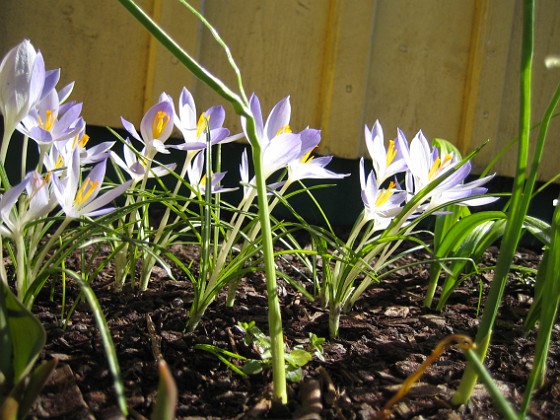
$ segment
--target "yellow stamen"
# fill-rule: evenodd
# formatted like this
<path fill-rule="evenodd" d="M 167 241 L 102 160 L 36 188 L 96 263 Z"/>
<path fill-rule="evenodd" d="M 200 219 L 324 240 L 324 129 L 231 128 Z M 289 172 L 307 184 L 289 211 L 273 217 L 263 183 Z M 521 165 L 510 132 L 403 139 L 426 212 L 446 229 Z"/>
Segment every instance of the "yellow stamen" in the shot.
<path fill-rule="evenodd" d="M 197 123 L 197 138 L 198 138 L 207 130 L 209 123 L 209 117 L 207 118 L 205 114 L 206 113 L 202 113 Z"/>
<path fill-rule="evenodd" d="M 438 156 L 434 162 L 428 174 L 428 179 L 431 180 L 437 177 L 441 171 L 443 169 L 451 162 L 453 158 L 453 154 L 446 154 L 443 159 L 443 162 Z"/>
<path fill-rule="evenodd" d="M 48 131 L 50 131 L 52 128 L 54 124 L 56 119 L 55 118 L 52 110 L 48 110 L 45 112 L 46 120 L 47 121 L 43 121 L 41 117 L 39 115 L 38 118 L 39 126 L 44 129 Z"/>
<path fill-rule="evenodd" d="M 311 156 L 311 154 L 314 149 L 314 148 L 310 150 L 302 157 L 301 162 L 302 163 L 308 163 L 312 161 L 313 160 L 313 156 Z"/>
<path fill-rule="evenodd" d="M 73 149 L 77 147 L 78 146 L 81 148 L 85 148 L 90 138 L 87 134 L 82 134 L 84 135 L 80 138 L 77 136 L 80 136 L 78 134 L 74 136 L 73 141 L 72 147 Z"/>
<path fill-rule="evenodd" d="M 87 201 L 87 200 L 93 193 L 99 185 L 99 181 L 93 181 L 88 177 L 83 183 L 77 193 L 75 200 L 75 205 L 81 205 Z"/>
<path fill-rule="evenodd" d="M 389 147 L 387 151 L 386 158 L 386 165 L 389 166 L 397 155 L 397 149 L 395 148 L 395 144 L 394 140 L 390 140 L 389 143 Z"/>
<path fill-rule="evenodd" d="M 170 116 L 166 113 L 163 111 L 158 111 L 153 121 L 152 128 L 153 138 L 157 139 L 158 138 L 160 137 L 163 131 L 169 122 L 170 120 Z"/>
<path fill-rule="evenodd" d="M 55 163 L 55 169 L 59 169 L 63 167 L 64 163 L 64 159 L 63 159 L 62 155 L 59 155 Z"/>
<path fill-rule="evenodd" d="M 79 147 L 81 148 L 85 148 L 90 138 L 91 137 L 86 134 L 84 134 L 81 138 L 79 142 Z"/>
<path fill-rule="evenodd" d="M 381 192 L 379 194 L 377 198 L 375 203 L 377 208 L 378 207 L 379 207 L 386 203 L 393 194 L 393 190 L 396 186 L 396 183 L 391 181 L 387 189 L 385 189 Z"/>
<path fill-rule="evenodd" d="M 276 136 L 277 136 L 284 133 L 292 133 L 292 131 L 289 125 L 286 125 L 282 127 L 277 131 Z"/>
<path fill-rule="evenodd" d="M 145 168 L 146 168 L 148 163 L 148 159 L 146 157 L 142 156 L 141 155 L 138 159 L 138 162 Z"/>

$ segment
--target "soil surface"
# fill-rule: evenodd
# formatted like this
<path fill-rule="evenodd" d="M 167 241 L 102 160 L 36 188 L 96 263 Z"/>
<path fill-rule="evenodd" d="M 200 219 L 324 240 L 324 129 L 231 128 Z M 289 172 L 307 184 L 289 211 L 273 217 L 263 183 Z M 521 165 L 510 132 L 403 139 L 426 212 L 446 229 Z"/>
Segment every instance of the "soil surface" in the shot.
<path fill-rule="evenodd" d="M 350 314 L 341 316 L 340 338 L 324 342 L 324 361 L 315 358 L 305 366 L 303 381 L 289 384 L 289 402 L 285 407 L 271 404 L 270 369 L 244 379 L 207 351 L 195 349 L 195 344 L 208 344 L 255 359 L 259 357 L 252 347 L 245 345 L 237 323 L 254 321 L 263 332 L 267 331 L 267 302 L 263 275 L 256 273 L 241 282 L 234 308 L 225 307 L 225 292 L 210 307 L 195 333 L 184 332 L 188 309 L 192 298 L 192 286 L 186 279 L 172 280 L 158 267 L 146 293 L 125 288 L 120 294 L 113 290 L 111 273 L 104 273 L 92 283 L 106 316 L 118 353 L 131 418 L 150 418 L 158 385 L 155 344 L 170 367 L 179 391 L 177 418 L 287 418 L 366 419 L 377 418 L 379 411 L 404 382 L 431 353 L 440 340 L 451 334 L 465 334 L 474 338 L 479 320 L 477 310 L 480 288 L 486 294 L 493 272 L 465 281 L 451 298 L 443 312 L 422 308 L 428 275 L 427 265 L 400 269 L 389 279 L 370 288 Z M 79 300 L 79 287 L 71 282 L 67 283 L 65 313 L 77 302 L 65 329 L 60 320 L 63 312 L 60 284 L 58 280 L 53 288 L 47 284 L 34 304 L 34 310 L 47 330 L 48 340 L 42 359 L 59 358 L 59 366 L 32 410 L 31 418 L 102 419 L 120 418 L 111 377 L 98 330 L 86 302 Z M 517 408 L 520 404 L 533 357 L 535 332 L 524 335 L 523 321 L 531 302 L 533 279 L 513 272 L 506 292 L 486 364 L 502 390 Z M 431 366 L 407 395 L 393 406 L 392 418 L 428 418 L 439 419 L 500 418 L 483 386 L 479 384 L 468 406 L 455 408 L 450 405 L 451 398 L 459 383 L 465 364 L 465 357 L 459 350 L 449 349 Z M 285 340 L 289 348 L 308 343 L 310 332 L 328 339 L 328 313 L 281 281 L 280 286 Z M 560 364 L 559 329 L 557 325 L 553 333 L 546 384 L 533 398 L 530 417 L 546 419 L 560 418 Z M 540 257 L 530 250 L 517 253 L 517 264 L 536 268 Z M 196 248 L 175 248 L 176 254 L 184 261 L 199 260 Z M 483 263 L 494 265 L 497 249 L 489 249 Z M 155 333 L 149 334 L 147 314 L 152 319 Z M 283 262 L 282 270 L 293 270 L 289 263 Z"/>

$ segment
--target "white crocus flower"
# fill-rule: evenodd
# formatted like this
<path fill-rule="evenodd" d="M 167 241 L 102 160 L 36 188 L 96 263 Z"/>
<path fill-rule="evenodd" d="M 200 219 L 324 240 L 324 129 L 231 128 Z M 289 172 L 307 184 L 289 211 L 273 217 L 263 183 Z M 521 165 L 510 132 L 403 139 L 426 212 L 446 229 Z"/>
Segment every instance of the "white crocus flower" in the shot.
<path fill-rule="evenodd" d="M 407 142 L 402 133 L 399 129 L 396 140 L 390 140 L 388 148 L 385 147 L 385 141 L 382 126 L 377 120 L 371 130 L 365 125 L 365 140 L 368 151 L 371 158 L 378 183 L 382 183 L 386 180 L 398 173 L 406 171 L 406 164 L 405 157 L 407 153 Z"/>
<path fill-rule="evenodd" d="M 97 197 L 104 179 L 106 168 L 106 160 L 99 163 L 93 168 L 85 180 L 79 186 L 80 172 L 79 151 L 75 148 L 67 172 L 66 176 L 63 180 L 53 175 L 52 181 L 54 193 L 59 203 L 67 217 L 72 218 L 78 218 L 82 216 L 94 217 L 109 213 L 115 209 L 113 207 L 101 208 L 120 196 L 128 187 L 132 180 L 126 182 L 120 186 L 116 187 L 99 197 Z"/>
<path fill-rule="evenodd" d="M 10 139 L 20 121 L 25 118 L 32 108 L 41 98 L 45 84 L 46 75 L 44 61 L 41 53 L 36 51 L 29 40 L 24 40 L 9 51 L 0 63 L 0 112 L 4 118 L 4 138 L 0 154 L 0 163 L 4 164 Z"/>
<path fill-rule="evenodd" d="M 406 192 L 396 190 L 396 184 L 392 181 L 387 188 L 380 188 L 372 170 L 367 177 L 365 176 L 364 159 L 360 159 L 360 173 L 361 195 L 364 205 L 366 214 L 365 215 L 366 220 L 375 220 L 374 230 L 385 229 L 390 223 L 393 218 L 399 214 L 402 209 L 402 204 L 406 198 Z"/>
<path fill-rule="evenodd" d="M 139 154 L 133 147 L 129 139 L 126 139 L 123 148 L 123 152 L 124 162 L 116 153 L 112 152 L 110 154 L 113 161 L 130 175 L 132 179 L 136 182 L 142 179 L 145 175 L 148 159 L 146 155 L 147 149 L 143 148 Z M 153 167 L 150 167 L 148 175 L 149 178 L 156 177 L 162 177 L 169 174 L 171 172 L 176 168 L 176 163 Z"/>

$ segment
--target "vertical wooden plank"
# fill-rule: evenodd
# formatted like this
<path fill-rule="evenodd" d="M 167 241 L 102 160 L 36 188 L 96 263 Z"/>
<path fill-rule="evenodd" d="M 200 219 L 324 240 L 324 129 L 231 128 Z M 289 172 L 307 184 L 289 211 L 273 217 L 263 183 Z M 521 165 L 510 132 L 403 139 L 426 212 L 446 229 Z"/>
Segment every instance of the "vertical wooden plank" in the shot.
<path fill-rule="evenodd" d="M 398 126 L 411 138 L 420 128 L 429 138 L 440 137 L 456 142 L 459 137 L 459 128 L 461 119 L 463 90 L 467 76 L 467 65 L 469 57 L 472 25 L 474 14 L 474 2 L 459 0 L 448 1 L 434 0 L 420 2 L 404 0 L 392 1 L 380 0 L 378 4 L 372 39 L 372 55 L 365 106 L 365 120 L 370 126 L 378 118 L 382 124 L 387 136 L 394 136 Z"/>
<path fill-rule="evenodd" d="M 467 154 L 489 139 L 490 141 L 475 158 L 475 162 L 478 166 L 477 170 L 482 170 L 485 162 L 489 162 L 495 152 L 495 145 L 499 127 L 502 102 L 502 96 L 508 64 L 509 41 L 511 37 L 513 27 L 514 5 L 510 0 L 494 1 L 484 0 L 476 3 L 472 32 L 471 50 L 468 66 L 468 73 L 465 85 L 463 110 L 457 145 L 463 154 Z"/>
<path fill-rule="evenodd" d="M 120 114 L 137 121 L 142 115 L 146 72 L 148 35 L 135 21 L 119 3 L 109 0 L 60 0 L 56 2 L 39 2 L 35 0 L 4 0 L 2 4 L 2 27 L 0 31 L 0 47 L 3 53 L 23 39 L 28 38 L 43 52 L 47 68 L 62 68 L 60 87 L 71 81 L 77 82 L 71 99 L 84 102 L 83 115 L 88 124 L 120 126 Z M 145 0 L 139 2 L 147 11 L 151 11 L 151 1 Z"/>
<path fill-rule="evenodd" d="M 169 94 L 177 101 L 183 85 L 192 91 L 195 83 L 194 77 L 188 69 L 174 57 L 162 46 L 155 41 L 150 45 L 153 52 L 151 57 L 153 72 L 149 74 L 147 84 L 151 87 L 146 91 L 145 107 L 151 107 L 163 91 Z M 159 19 L 158 21 L 167 33 L 186 51 L 193 57 L 198 56 L 198 46 L 199 40 L 198 36 L 201 30 L 201 25 L 192 13 L 178 1 L 168 1 L 156 0 L 157 2 L 154 6 L 154 11 L 158 8 Z M 197 10 L 201 10 L 201 0 L 189 1 Z"/>
<path fill-rule="evenodd" d="M 542 0 L 536 3 L 536 15 L 535 46 L 533 76 L 533 124 L 537 124 L 541 119 L 552 95 L 560 79 L 558 70 L 547 70 L 544 66 L 544 59 L 547 54 L 558 51 L 560 47 L 560 9 L 556 0 Z M 519 93 L 519 70 L 522 27 L 522 1 L 518 0 L 516 4 L 512 35 L 509 43 L 508 70 L 505 75 L 504 89 L 501 98 L 501 113 L 496 141 L 491 150 L 493 154 L 498 152 L 513 139 L 518 135 Z M 539 167 L 539 179 L 548 180 L 559 172 L 558 157 L 560 153 L 560 142 L 557 137 L 560 130 L 560 121 L 555 117 L 549 131 L 549 136 L 545 156 Z M 510 176 L 515 175 L 516 155 L 516 145 L 495 165 L 495 170 L 499 175 Z M 533 144 L 536 139 L 537 130 L 533 130 L 532 136 Z M 488 157 L 482 156 L 481 160 L 486 163 Z"/>
<path fill-rule="evenodd" d="M 324 37 L 327 21 L 327 3 L 321 0 L 275 1 L 246 0 L 242 2 L 235 2 L 220 0 L 204 2 L 204 15 L 217 29 L 229 46 L 243 76 L 246 93 L 257 92 L 265 115 L 276 102 L 291 94 L 292 110 L 292 127 L 296 132 L 308 126 L 316 127 L 320 124 L 315 110 L 319 96 Z M 235 79 L 223 52 L 217 45 L 207 30 L 203 29 L 200 34 L 199 57 L 201 63 L 218 76 L 231 87 L 237 90 Z M 224 102 L 218 96 L 197 82 L 194 94 L 202 110 L 211 105 Z M 230 107 L 226 106 L 228 126 L 236 132 L 241 130 L 239 119 Z"/>
<path fill-rule="evenodd" d="M 330 6 L 324 44 L 322 81 L 318 107 L 321 117 L 321 127 L 323 131 L 323 141 L 320 152 L 326 154 L 334 154 L 339 157 L 355 158 L 359 155 L 360 144 L 363 140 L 363 109 L 367 93 L 367 79 L 369 71 L 372 29 L 376 2 L 372 0 L 358 2 L 341 0 L 332 0 Z"/>

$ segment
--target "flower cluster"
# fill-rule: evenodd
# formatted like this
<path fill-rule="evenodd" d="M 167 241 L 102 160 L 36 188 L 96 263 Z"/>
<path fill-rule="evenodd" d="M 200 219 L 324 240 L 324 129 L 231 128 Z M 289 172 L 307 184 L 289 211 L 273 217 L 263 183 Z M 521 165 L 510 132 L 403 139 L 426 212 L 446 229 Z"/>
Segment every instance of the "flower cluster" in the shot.
<path fill-rule="evenodd" d="M 128 275 L 134 281 L 137 260 L 141 261 L 141 289 L 147 288 L 154 264 L 161 261 L 158 255 L 186 232 L 200 239 L 203 250 L 208 248 L 212 229 L 214 252 L 203 253 L 207 259 L 196 287 L 191 319 L 196 324 L 221 287 L 229 284 L 231 297 L 235 292 L 235 284 L 259 248 L 260 221 L 251 209 L 257 196 L 256 177 L 251 175 L 247 149 L 242 155 L 240 169 L 243 196 L 229 223 L 211 222 L 221 205 L 220 198 L 207 202 L 209 195 L 234 190 L 221 185 L 227 174 L 212 165 L 211 147 L 249 136 L 246 116 L 240 120 L 244 132 L 233 134 L 224 125 L 226 112 L 222 106 L 212 106 L 199 115 L 191 93 L 183 87 L 176 105 L 170 95 L 163 93 L 143 117 L 138 128 L 125 118 L 120 118 L 128 137 L 122 139 L 122 156 L 112 150 L 116 141 L 106 141 L 89 148 L 85 122 L 81 115 L 82 104 L 69 100 L 74 83 L 56 89 L 61 70 L 46 70 L 42 55 L 26 40 L 7 53 L 0 66 L 0 110 L 4 118 L 5 129 L 1 152 L 1 183 L 4 193 L 0 199 L 0 236 L 13 242 L 20 259 L 17 287 L 24 296 L 29 278 L 37 276 L 49 250 L 57 242 L 54 235 L 41 252 L 35 251 L 48 227 L 54 227 L 49 217 L 53 215 L 64 216 L 56 232 L 62 232 L 72 220 L 102 216 L 117 210 L 114 201 L 127 191 L 126 203 L 117 213 L 116 235 L 125 241 L 112 240 L 117 289 L 123 285 Z M 324 300 L 335 314 L 355 301 L 362 289 L 353 287 L 357 275 L 367 269 L 359 267 L 379 255 L 378 264 L 388 260 L 383 247 L 372 247 L 377 233 L 398 235 L 421 214 L 441 210 L 446 204 L 477 205 L 492 202 L 494 198 L 480 197 L 487 191 L 483 186 L 491 177 L 465 182 L 472 165 L 452 153 L 444 153 L 429 144 L 421 131 L 409 143 L 402 131 L 386 144 L 381 124 L 377 121 L 371 129 L 365 126 L 365 141 L 374 168 L 367 173 L 365 159 L 360 159 L 359 174 L 364 211 L 335 265 L 332 277 L 335 287 Z M 276 206 L 291 185 L 305 179 L 339 179 L 349 176 L 326 169 L 332 156 L 312 157 L 321 139 L 321 131 L 307 127 L 295 133 L 290 126 L 292 109 L 289 96 L 280 100 L 265 119 L 258 96 L 253 94 L 247 103 L 260 152 L 263 178 L 267 183 L 274 173 L 279 176 L 268 184 L 270 211 Z M 12 134 L 16 130 L 36 143 L 39 157 L 37 166 L 30 171 L 22 160 L 22 179 L 13 188 L 3 166 Z M 168 204 L 158 227 L 151 227 L 148 197 L 156 197 L 155 191 L 146 192 L 147 180 L 173 174 L 176 180 L 175 189 L 163 188 L 156 200 Z M 110 187 L 105 178 L 108 162 L 112 162 L 121 182 Z M 185 157 L 182 166 L 176 162 L 165 164 L 158 162 L 158 153 L 176 158 L 182 153 Z M 197 214 L 188 209 L 193 200 L 203 209 Z M 186 185 L 191 195 L 182 198 L 180 191 Z M 175 143 L 171 137 L 175 130 L 183 138 Z M 9 281 L 3 265 L 0 270 L 3 282 Z M 347 262 L 352 269 L 343 268 Z"/>
<path fill-rule="evenodd" d="M 366 175 L 364 159 L 360 159 L 360 172 L 361 194 L 365 209 L 365 219 L 374 221 L 374 230 L 382 230 L 388 227 L 393 218 L 401 213 L 405 204 L 411 201 L 418 193 L 423 192 L 422 198 L 408 217 L 416 217 L 422 213 L 438 209 L 450 203 L 473 206 L 488 204 L 497 199 L 493 197 L 478 197 L 488 192 L 484 186 L 493 176 L 492 175 L 469 182 L 465 181 L 471 170 L 470 160 L 461 164 L 460 159 L 453 152 L 442 155 L 437 147 L 431 147 L 421 130 L 417 133 L 409 144 L 403 132 L 398 128 L 396 139 L 390 140 L 387 148 L 381 124 L 377 120 L 371 129 L 365 126 L 365 141 L 374 168 Z M 399 181 L 397 174 L 403 175 Z"/>

